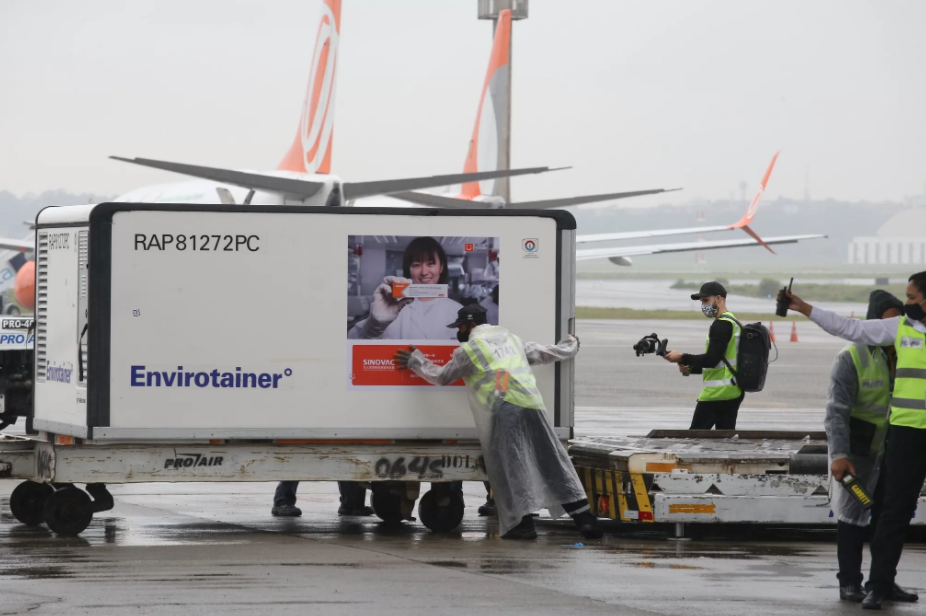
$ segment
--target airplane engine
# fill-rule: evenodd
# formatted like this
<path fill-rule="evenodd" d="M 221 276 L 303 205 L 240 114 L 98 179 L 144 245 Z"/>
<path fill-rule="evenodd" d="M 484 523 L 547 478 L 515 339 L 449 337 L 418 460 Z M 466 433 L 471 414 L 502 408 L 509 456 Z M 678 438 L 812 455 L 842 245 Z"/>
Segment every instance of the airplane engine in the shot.
<path fill-rule="evenodd" d="M 480 195 L 472 199 L 472 201 L 485 204 L 485 209 L 504 209 L 506 205 L 504 198 L 494 195 Z"/>
<path fill-rule="evenodd" d="M 35 305 L 35 261 L 28 261 L 21 267 L 16 276 L 15 283 L 15 293 L 16 301 L 24 308 L 28 310 L 33 310 Z"/>
<path fill-rule="evenodd" d="M 633 262 L 631 258 L 622 256 L 617 257 L 610 257 L 608 260 L 612 263 L 619 266 L 632 266 Z"/>

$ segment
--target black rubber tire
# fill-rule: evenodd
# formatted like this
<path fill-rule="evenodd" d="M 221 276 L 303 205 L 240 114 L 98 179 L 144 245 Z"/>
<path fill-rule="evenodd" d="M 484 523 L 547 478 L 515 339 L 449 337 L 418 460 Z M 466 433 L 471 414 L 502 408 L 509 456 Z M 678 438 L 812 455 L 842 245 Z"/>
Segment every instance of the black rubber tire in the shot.
<path fill-rule="evenodd" d="M 38 526 L 44 522 L 44 507 L 49 496 L 54 492 L 54 488 L 48 484 L 38 483 L 30 480 L 20 483 L 12 492 L 10 498 L 10 508 L 13 515 L 19 522 L 31 526 Z"/>
<path fill-rule="evenodd" d="M 391 524 L 397 524 L 403 521 L 405 517 L 402 512 L 401 507 L 401 497 L 386 491 L 382 491 L 374 490 L 371 499 L 371 504 L 377 516 L 385 522 Z"/>
<path fill-rule="evenodd" d="M 460 526 L 464 516 L 464 500 L 456 493 L 437 494 L 434 490 L 430 490 L 420 500 L 418 506 L 419 518 L 423 525 L 433 532 L 451 532 Z M 438 506 L 438 501 L 449 497 L 449 503 L 445 506 Z"/>
<path fill-rule="evenodd" d="M 44 510 L 45 522 L 51 531 L 63 536 L 75 536 L 81 533 L 89 526 L 93 516 L 91 497 L 85 492 L 75 487 L 71 486 L 57 490 L 47 498 Z"/>

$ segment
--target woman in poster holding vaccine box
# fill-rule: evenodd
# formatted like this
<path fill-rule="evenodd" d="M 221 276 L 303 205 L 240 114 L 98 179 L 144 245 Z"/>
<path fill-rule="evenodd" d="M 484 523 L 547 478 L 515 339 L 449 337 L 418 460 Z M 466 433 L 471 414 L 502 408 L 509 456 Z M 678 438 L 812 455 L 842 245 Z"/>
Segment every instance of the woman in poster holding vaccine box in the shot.
<path fill-rule="evenodd" d="M 369 317 L 355 325 L 348 333 L 348 339 L 443 340 L 455 340 L 455 332 L 446 328 L 446 323 L 453 321 L 462 305 L 448 297 L 394 298 L 393 283 L 430 284 L 447 284 L 449 279 L 448 263 L 446 253 L 438 241 L 430 237 L 417 237 L 408 244 L 403 255 L 403 277 L 386 276 L 373 293 Z"/>

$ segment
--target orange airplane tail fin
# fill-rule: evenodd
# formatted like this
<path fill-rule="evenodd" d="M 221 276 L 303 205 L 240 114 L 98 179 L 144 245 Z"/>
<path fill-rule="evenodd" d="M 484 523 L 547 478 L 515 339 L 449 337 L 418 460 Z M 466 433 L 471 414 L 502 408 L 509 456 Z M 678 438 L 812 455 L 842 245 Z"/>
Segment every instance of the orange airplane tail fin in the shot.
<path fill-rule="evenodd" d="M 770 176 L 779 155 L 780 151 L 775 153 L 763 177 L 760 182 L 760 187 L 750 204 L 743 218 L 732 226 L 732 228 L 742 228 L 752 222 L 755 216 L 761 199 L 763 195 Z"/>
<path fill-rule="evenodd" d="M 464 173 L 470 173 L 482 171 L 493 171 L 502 167 L 507 168 L 507 161 L 501 160 L 504 155 L 502 140 L 507 131 L 507 124 L 509 54 L 511 31 L 511 10 L 504 10 L 499 13 L 494 41 L 478 109 L 476 121 L 465 160 Z M 462 197 L 471 199 L 481 195 L 495 195 L 499 180 L 488 180 L 481 182 L 470 182 L 462 185 Z"/>
<path fill-rule="evenodd" d="M 334 122 L 334 99 L 336 87 L 337 61 L 340 26 L 341 0 L 324 0 L 313 56 L 312 65 L 301 113 L 299 125 L 294 142 L 278 166 L 277 170 L 325 174 L 330 173 Z"/>
<path fill-rule="evenodd" d="M 759 189 L 750 204 L 748 209 L 742 219 L 730 226 L 731 229 L 742 229 L 751 236 L 772 253 L 776 254 L 748 225 L 752 222 L 755 217 L 758 207 L 765 190 L 772 171 L 779 155 L 780 151 L 775 153 L 764 175 L 761 180 Z"/>

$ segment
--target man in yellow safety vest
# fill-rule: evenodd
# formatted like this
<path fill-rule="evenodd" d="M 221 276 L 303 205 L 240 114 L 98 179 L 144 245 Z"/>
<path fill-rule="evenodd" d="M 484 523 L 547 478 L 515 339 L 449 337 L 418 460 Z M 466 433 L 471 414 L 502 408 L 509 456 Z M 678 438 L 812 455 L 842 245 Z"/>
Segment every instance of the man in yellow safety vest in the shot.
<path fill-rule="evenodd" d="M 893 343 L 897 357 L 894 386 L 892 397 L 885 460 L 884 494 L 879 521 L 871 543 L 872 561 L 867 595 L 862 604 L 865 609 L 881 609 L 884 600 L 911 602 L 918 600 L 918 595 L 903 590 L 894 582 L 907 528 L 913 516 L 926 479 L 926 309 L 926 271 L 909 277 L 903 316 L 888 319 L 859 321 L 840 317 L 832 312 L 811 306 L 792 293 L 786 292 L 791 309 L 803 313 L 827 332 L 855 343 L 878 346 Z"/>
<path fill-rule="evenodd" d="M 448 385 L 462 378 L 466 386 L 497 508 L 501 535 L 509 539 L 536 539 L 532 512 L 546 507 L 555 518 L 568 513 L 585 538 L 599 538 L 602 534 L 590 509 L 586 494 L 567 452 L 550 425 L 531 366 L 570 359 L 576 355 L 579 345 L 578 339 L 571 336 L 558 344 L 549 346 L 523 341 L 503 327 L 488 325 L 484 307 L 474 303 L 459 310 L 457 320 L 447 326 L 458 330 L 457 337 L 461 344 L 454 352 L 449 362 L 442 366 L 435 365 L 413 346 L 397 351 L 395 359 L 400 368 L 409 368 L 433 385 Z"/>
<path fill-rule="evenodd" d="M 729 430 L 735 429 L 739 407 L 744 397 L 743 391 L 736 383 L 734 371 L 737 364 L 737 352 L 741 328 L 734 315 L 727 310 L 726 301 L 727 292 L 721 283 L 712 281 L 703 284 L 699 292 L 691 295 L 691 299 L 700 301 L 702 313 L 708 318 L 714 319 L 707 337 L 704 354 L 688 354 L 673 350 L 668 351 L 664 357 L 667 361 L 679 364 L 679 370 L 685 376 L 702 373 L 703 383 L 689 430 L 709 430 L 713 428 Z"/>
<path fill-rule="evenodd" d="M 863 577 L 861 570 L 864 548 L 879 520 L 884 484 L 881 468 L 887 431 L 896 357 L 893 346 L 876 346 L 851 343 L 838 354 L 832 369 L 824 424 L 826 429 L 832 476 L 836 481 L 831 496 L 833 514 L 837 520 L 837 555 L 839 571 L 840 600 L 862 602 L 866 595 L 862 585 Z M 870 295 L 867 319 L 872 320 L 897 317 L 902 314 L 903 304 L 887 291 L 875 290 Z M 846 473 L 850 473 L 875 501 L 873 507 L 868 511 L 841 483 Z"/>

